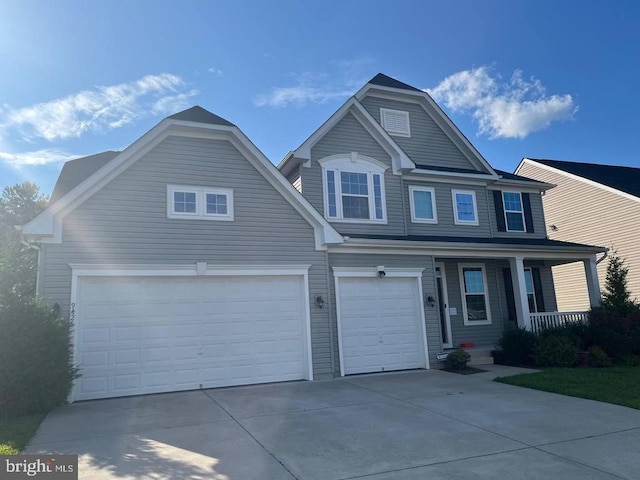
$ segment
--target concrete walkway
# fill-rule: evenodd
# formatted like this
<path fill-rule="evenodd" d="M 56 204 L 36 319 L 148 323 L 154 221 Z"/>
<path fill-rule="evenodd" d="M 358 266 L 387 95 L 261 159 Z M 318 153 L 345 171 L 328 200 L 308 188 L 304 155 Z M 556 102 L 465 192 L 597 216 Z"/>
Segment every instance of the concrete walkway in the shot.
<path fill-rule="evenodd" d="M 437 479 L 638 479 L 640 474 L 640 411 L 632 409 L 495 383 L 487 379 L 514 372 L 491 366 L 491 373 L 463 376 L 434 370 L 349 377 L 330 381 L 288 383 L 219 389 L 86 402 L 58 408 L 46 418 L 26 453 L 80 453 L 80 479 L 161 479 L 268 480 L 291 479 L 322 480 L 363 478 L 368 480 Z"/>

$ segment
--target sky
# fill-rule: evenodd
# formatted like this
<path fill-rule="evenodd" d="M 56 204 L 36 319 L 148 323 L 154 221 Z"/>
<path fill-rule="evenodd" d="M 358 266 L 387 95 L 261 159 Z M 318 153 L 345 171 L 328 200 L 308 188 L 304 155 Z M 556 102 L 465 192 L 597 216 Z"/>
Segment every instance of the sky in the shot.
<path fill-rule="evenodd" d="M 201 0 L 164 1 L 2 0 L 0 6 L 0 189 L 26 180 L 37 183 L 49 195 L 64 161 L 108 150 L 123 150 L 165 117 L 197 104 L 237 124 L 275 165 L 289 152 L 297 147 L 354 93 L 379 71 L 430 93 L 461 130 L 495 169 L 514 171 L 522 157 L 568 160 L 640 167 L 640 1 L 399 0 L 389 1 Z"/>

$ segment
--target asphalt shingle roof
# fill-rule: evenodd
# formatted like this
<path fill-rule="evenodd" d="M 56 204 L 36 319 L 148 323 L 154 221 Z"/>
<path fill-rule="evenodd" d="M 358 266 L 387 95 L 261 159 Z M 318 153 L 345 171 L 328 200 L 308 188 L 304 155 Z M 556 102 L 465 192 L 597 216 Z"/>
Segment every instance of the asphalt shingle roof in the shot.
<path fill-rule="evenodd" d="M 501 176 L 505 179 L 510 180 L 514 180 L 530 182 L 535 183 L 544 183 L 530 178 L 518 175 L 513 174 L 505 171 L 494 169 L 496 173 Z"/>
<path fill-rule="evenodd" d="M 407 90 L 414 91 L 422 92 L 421 90 L 405 83 L 399 81 L 382 73 L 379 73 L 371 79 L 368 83 L 387 87 Z"/>
<path fill-rule="evenodd" d="M 179 112 L 168 117 L 167 118 L 178 120 L 195 122 L 209 124 L 229 126 L 235 126 L 234 124 L 223 118 L 197 105 L 186 110 Z"/>
<path fill-rule="evenodd" d="M 532 158 L 531 160 L 581 177 L 621 191 L 635 196 L 640 198 L 640 168 L 577 162 Z"/>
<path fill-rule="evenodd" d="M 68 161 L 64 165 L 56 183 L 50 198 L 50 204 L 54 203 L 94 173 L 120 153 L 117 151 L 108 151 Z"/>

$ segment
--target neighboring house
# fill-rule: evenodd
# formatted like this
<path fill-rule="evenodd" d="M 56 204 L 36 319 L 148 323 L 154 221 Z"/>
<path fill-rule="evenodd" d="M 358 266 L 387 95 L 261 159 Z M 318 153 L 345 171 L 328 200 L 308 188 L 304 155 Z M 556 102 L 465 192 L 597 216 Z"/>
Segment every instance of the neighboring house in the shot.
<path fill-rule="evenodd" d="M 632 296 L 640 298 L 640 168 L 540 159 L 523 158 L 515 173 L 545 182 L 555 184 L 556 188 L 549 191 L 543 196 L 543 201 L 549 238 L 582 242 L 604 246 L 615 250 L 629 268 L 628 283 Z M 577 263 L 552 267 L 559 310 L 583 310 L 589 308 L 589 299 L 582 269 Z M 601 283 L 605 280 L 608 261 L 599 262 L 598 272 Z"/>
<path fill-rule="evenodd" d="M 24 238 L 40 245 L 38 294 L 68 311 L 74 323 L 75 360 L 82 372 L 71 398 L 75 400 L 287 380 L 328 378 L 346 374 L 438 367 L 437 353 L 460 344 L 473 344 L 478 352 L 492 347 L 505 327 L 530 326 L 537 317 L 529 311 L 556 311 L 551 265 L 583 260 L 592 291 L 598 290 L 595 261 L 602 248 L 547 239 L 541 195 L 553 185 L 494 170 L 426 93 L 380 74 L 354 95 L 276 169 L 234 124 L 197 106 L 166 118 L 122 152 L 108 152 L 65 164 L 48 209 L 22 229 Z"/>

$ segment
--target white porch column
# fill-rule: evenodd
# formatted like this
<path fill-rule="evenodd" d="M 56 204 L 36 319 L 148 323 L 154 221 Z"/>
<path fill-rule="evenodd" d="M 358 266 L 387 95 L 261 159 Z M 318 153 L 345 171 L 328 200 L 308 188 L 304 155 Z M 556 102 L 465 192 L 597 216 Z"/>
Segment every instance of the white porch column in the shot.
<path fill-rule="evenodd" d="M 525 274 L 524 270 L 523 257 L 514 257 L 509 259 L 514 294 L 514 298 L 516 310 L 518 325 L 521 328 L 525 328 L 528 330 L 532 330 L 529 307 L 526 289 Z"/>
<path fill-rule="evenodd" d="M 591 307 L 595 307 L 600 306 L 601 295 L 598 277 L 597 265 L 595 256 L 588 259 L 583 260 L 589 298 Z"/>

